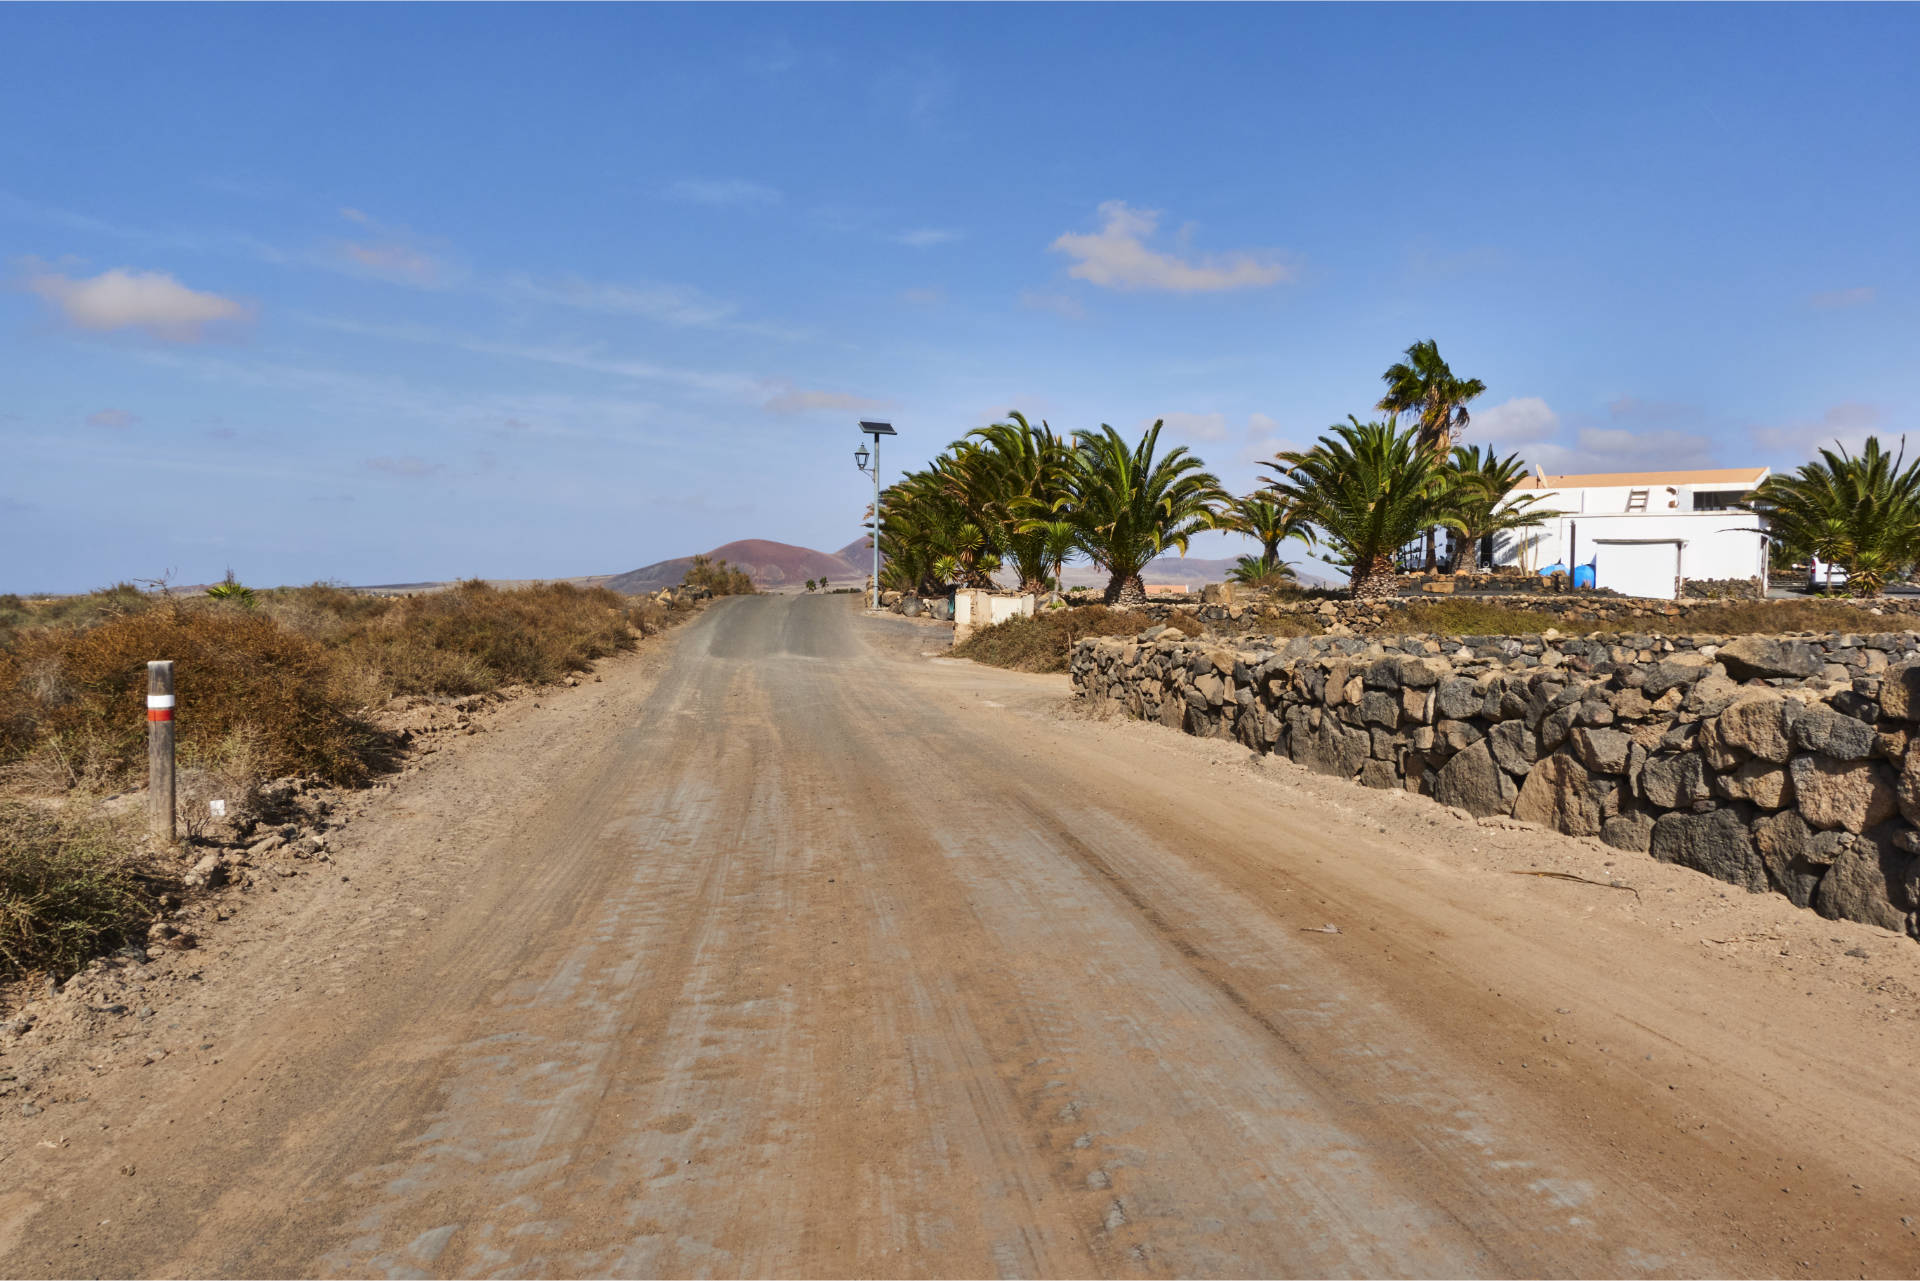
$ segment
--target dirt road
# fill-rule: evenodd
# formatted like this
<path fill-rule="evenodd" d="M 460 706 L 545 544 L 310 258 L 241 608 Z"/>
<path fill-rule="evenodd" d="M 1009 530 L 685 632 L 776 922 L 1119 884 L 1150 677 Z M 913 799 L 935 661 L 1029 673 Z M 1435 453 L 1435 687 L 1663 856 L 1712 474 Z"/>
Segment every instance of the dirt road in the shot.
<path fill-rule="evenodd" d="M 1795 970 L 1774 952 L 1870 938 L 1873 974 L 1920 987 L 1911 946 L 1640 860 L 1621 863 L 1638 895 L 1503 872 L 1611 854 L 1558 837 L 1472 828 L 1418 799 L 1364 794 L 1155 728 L 1063 717 L 1064 683 L 924 657 L 936 632 L 856 614 L 846 598 L 764 597 L 722 602 L 651 660 L 614 664 L 601 683 L 519 711 L 351 829 L 336 862 L 348 879 L 293 888 L 205 959 L 204 998 L 160 1014 L 181 1044 L 164 1063 L 103 1073 L 68 1105 L 11 1126 L 0 1182 L 0 1266 L 11 1275 L 735 1275 L 1433 1275 L 1910 1274 L 1920 1267 L 1920 1077 L 1911 1009 L 1845 977 L 1838 949 Z M 1696 923 L 1774 942 L 1707 949 Z"/>

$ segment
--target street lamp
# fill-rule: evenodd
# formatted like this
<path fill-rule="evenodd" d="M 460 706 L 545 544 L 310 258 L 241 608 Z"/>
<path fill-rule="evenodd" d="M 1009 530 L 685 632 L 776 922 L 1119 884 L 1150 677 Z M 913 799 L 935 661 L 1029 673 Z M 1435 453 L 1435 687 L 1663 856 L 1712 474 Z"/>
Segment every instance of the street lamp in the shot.
<path fill-rule="evenodd" d="M 878 534 L 881 522 L 881 505 L 879 449 L 881 437 L 898 435 L 890 423 L 861 420 L 858 425 L 863 435 L 872 437 L 871 469 L 874 485 L 872 549 L 873 561 L 870 608 L 877 611 L 879 607 L 879 589 L 878 585 L 880 552 L 878 545 Z M 856 466 L 863 472 L 868 470 L 869 452 L 863 439 L 855 453 Z"/>

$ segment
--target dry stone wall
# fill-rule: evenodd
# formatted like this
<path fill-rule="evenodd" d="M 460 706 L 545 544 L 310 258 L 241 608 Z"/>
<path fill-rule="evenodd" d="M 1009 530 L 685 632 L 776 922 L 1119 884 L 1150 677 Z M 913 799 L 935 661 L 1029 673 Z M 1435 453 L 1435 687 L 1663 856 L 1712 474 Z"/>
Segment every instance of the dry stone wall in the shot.
<path fill-rule="evenodd" d="M 1077 694 L 1197 735 L 1236 739 L 1257 752 L 1278 752 L 1318 772 L 1378 788 L 1405 788 L 1480 817 L 1502 815 L 1686 866 L 1754 892 L 1777 891 L 1804 908 L 1920 936 L 1920 760 L 1908 747 L 1920 727 L 1920 634 L 1901 632 L 1771 637 L 1624 635 L 1438 638 L 1328 636 L 1224 642 L 1154 627 L 1137 638 L 1084 640 L 1074 650 L 1070 671 Z"/>
<path fill-rule="evenodd" d="M 1505 595 L 1474 594 L 1470 599 L 1534 615 L 1572 632 L 1583 623 L 1621 624 L 1678 631 L 1686 628 L 1691 617 L 1705 613 L 1708 619 L 1734 597 L 1665 601 L 1586 592 L 1534 593 Z M 1407 605 L 1433 602 L 1437 597 L 1416 595 L 1369 601 L 1342 599 L 1266 600 L 1257 597 L 1235 602 L 1210 602 L 1191 597 L 1176 601 L 1154 600 L 1139 608 L 1159 621 L 1176 612 L 1190 613 L 1215 626 L 1257 619 L 1266 613 L 1309 617 L 1317 625 L 1336 632 L 1374 634 L 1387 626 L 1394 609 Z M 1859 610 L 1862 629 L 1911 625 L 1920 612 L 1920 596 L 1834 599 L 1833 603 Z"/>

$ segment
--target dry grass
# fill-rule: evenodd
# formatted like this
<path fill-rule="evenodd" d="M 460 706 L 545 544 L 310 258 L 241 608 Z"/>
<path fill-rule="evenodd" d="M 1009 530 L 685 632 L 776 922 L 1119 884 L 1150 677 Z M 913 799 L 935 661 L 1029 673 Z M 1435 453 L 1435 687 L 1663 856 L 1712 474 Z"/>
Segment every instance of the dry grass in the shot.
<path fill-rule="evenodd" d="M 460 696 L 559 680 L 667 625 L 673 611 L 652 602 L 637 603 L 610 591 L 554 583 L 502 592 L 477 581 L 414 597 L 374 597 L 324 585 L 257 593 L 252 604 L 124 595 L 122 589 L 28 611 L 0 639 L 0 764 L 30 765 L 36 777 L 79 790 L 105 790 L 133 782 L 143 765 L 145 662 L 166 657 L 175 662 L 182 768 L 314 776 L 339 785 L 357 784 L 390 764 L 396 744 L 373 725 L 373 714 L 397 694 Z"/>
<path fill-rule="evenodd" d="M 1543 602 L 1538 609 L 1515 608 L 1504 604 L 1459 597 L 1402 605 L 1389 612 L 1378 631 L 1385 634 L 1489 635 L 1531 635 L 1552 628 L 1565 632 L 1644 632 L 1653 631 L 1719 635 L 1772 634 L 1800 631 L 1837 632 L 1883 629 L 1896 625 L 1892 620 L 1878 619 L 1858 608 L 1834 601 L 1780 600 L 1761 602 L 1732 602 L 1688 610 L 1682 615 L 1596 620 L 1567 617 L 1568 604 Z"/>
<path fill-rule="evenodd" d="M 144 942 L 146 924 L 156 912 L 154 886 L 125 852 L 119 836 L 109 826 L 25 805 L 0 802 L 0 978 L 16 978 L 33 972 L 71 973 L 92 957 L 121 946 Z"/>
<path fill-rule="evenodd" d="M 153 908 L 152 879 L 112 826 L 82 818 L 86 796 L 136 784 L 145 772 L 145 663 L 158 658 L 176 662 L 179 803 L 189 838 L 212 796 L 226 799 L 228 815 L 244 823 L 260 807 L 263 781 L 292 774 L 352 786 L 399 763 L 400 740 L 377 725 L 376 715 L 395 695 L 471 695 L 509 686 L 550 684 L 659 630 L 691 610 L 560 583 L 503 591 L 477 581 L 411 597 L 374 597 L 327 585 L 256 592 L 240 599 L 166 598 L 123 586 L 86 596 L 38 603 L 0 596 L 0 759 L 13 793 L 67 794 L 65 810 L 0 801 L 0 976 L 66 970 L 122 943 L 139 942 Z"/>
<path fill-rule="evenodd" d="M 979 630 L 952 651 L 955 655 L 999 667 L 1028 672 L 1065 672 L 1073 643 L 1089 637 L 1135 634 L 1153 625 L 1153 619 L 1146 614 L 1093 605 L 1043 611 L 1030 618 L 1014 618 Z"/>

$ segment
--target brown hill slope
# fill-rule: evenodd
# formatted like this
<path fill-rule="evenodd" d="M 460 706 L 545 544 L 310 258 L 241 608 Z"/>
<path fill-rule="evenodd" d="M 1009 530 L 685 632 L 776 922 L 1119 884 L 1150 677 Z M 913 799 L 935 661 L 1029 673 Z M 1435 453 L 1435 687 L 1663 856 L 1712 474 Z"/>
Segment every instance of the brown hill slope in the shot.
<path fill-rule="evenodd" d="M 726 560 L 731 566 L 745 570 L 759 588 L 777 588 L 801 584 L 808 579 L 825 578 L 836 585 L 856 586 L 864 582 L 867 572 L 836 555 L 769 540 L 749 539 L 731 542 L 705 553 L 710 560 Z M 611 577 L 605 585 L 624 594 L 642 594 L 680 583 L 692 561 L 692 556 L 670 559 Z"/>

